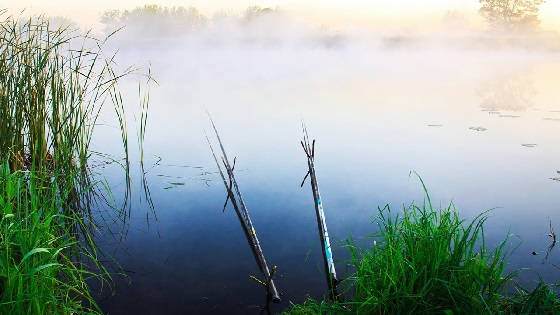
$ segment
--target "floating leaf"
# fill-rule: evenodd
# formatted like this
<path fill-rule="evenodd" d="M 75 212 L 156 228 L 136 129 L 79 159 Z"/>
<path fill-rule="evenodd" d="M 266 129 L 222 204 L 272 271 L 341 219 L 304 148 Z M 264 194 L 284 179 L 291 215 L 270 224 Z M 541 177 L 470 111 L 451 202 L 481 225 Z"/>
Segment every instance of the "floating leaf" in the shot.
<path fill-rule="evenodd" d="M 469 130 L 480 131 L 478 132 L 485 131 L 488 129 L 480 126 L 478 127 L 469 127 Z"/>

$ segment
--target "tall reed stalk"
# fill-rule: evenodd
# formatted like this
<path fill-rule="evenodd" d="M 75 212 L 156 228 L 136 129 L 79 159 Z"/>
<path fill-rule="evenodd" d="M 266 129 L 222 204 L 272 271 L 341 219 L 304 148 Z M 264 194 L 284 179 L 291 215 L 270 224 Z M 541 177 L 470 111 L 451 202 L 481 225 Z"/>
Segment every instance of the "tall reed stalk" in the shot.
<path fill-rule="evenodd" d="M 0 133 L 0 154 L 4 157 L 9 156 L 11 170 L 32 169 L 38 171 L 58 169 L 62 173 L 70 169 L 86 167 L 92 133 L 100 110 L 109 96 L 117 109 L 121 107 L 122 99 L 115 86 L 120 76 L 115 74 L 111 66 L 112 59 L 103 58 L 102 49 L 103 42 L 86 35 L 80 36 L 77 32 L 66 27 L 53 28 L 47 19 L 36 18 L 21 22 L 11 17 L 5 17 L 0 26 Z M 76 44 L 80 45 L 78 49 L 73 48 Z"/>
<path fill-rule="evenodd" d="M 131 70 L 117 74 L 113 67 L 113 56 L 103 56 L 103 41 L 67 27 L 53 27 L 46 18 L 39 17 L 23 20 L 0 13 L 0 260 L 0 313 L 15 314 L 21 313 L 44 314 L 73 313 L 77 312 L 96 313 L 100 311 L 90 293 L 87 282 L 91 278 L 110 280 L 109 272 L 99 263 L 99 253 L 94 241 L 95 228 L 89 207 L 93 190 L 99 184 L 91 179 L 87 164 L 91 154 L 90 145 L 97 119 L 105 102 L 112 102 L 121 127 L 128 182 L 128 150 L 123 102 L 116 83 Z"/>

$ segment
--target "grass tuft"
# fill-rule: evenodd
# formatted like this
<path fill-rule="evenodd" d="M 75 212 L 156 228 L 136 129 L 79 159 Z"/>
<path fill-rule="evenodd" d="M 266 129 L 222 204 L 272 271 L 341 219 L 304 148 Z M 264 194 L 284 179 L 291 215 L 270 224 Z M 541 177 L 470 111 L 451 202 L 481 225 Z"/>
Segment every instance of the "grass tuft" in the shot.
<path fill-rule="evenodd" d="M 84 240 L 75 232 L 84 223 L 79 212 L 72 210 L 65 214 L 66 201 L 71 200 L 70 191 L 61 189 L 59 179 L 67 180 L 68 176 L 53 176 L 50 183 L 44 184 L 43 177 L 29 171 L 11 171 L 7 161 L 0 165 L 0 309 L 2 314 L 66 314 L 78 312 L 83 313 L 96 313 L 100 312 L 88 289 L 87 281 L 91 279 L 107 280 L 108 273 L 98 274 L 88 271 L 94 269 L 103 270 L 96 253 L 88 240 Z M 85 267 L 86 260 L 89 265 Z"/>
<path fill-rule="evenodd" d="M 560 312 L 560 305 L 557 294 L 548 286 L 541 283 L 533 292 L 518 287 L 517 293 L 510 296 L 505 295 L 517 273 L 506 273 L 507 238 L 495 247 L 488 249 L 484 234 L 484 226 L 489 214 L 484 212 L 470 221 L 461 220 L 453 204 L 446 208 L 436 210 L 432 208 L 429 196 L 426 191 L 427 201 L 422 206 L 412 205 L 397 214 L 392 212 L 389 206 L 380 209 L 376 222 L 380 232 L 372 236 L 372 247 L 360 248 L 351 239 L 346 242 L 346 247 L 352 257 L 349 262 L 354 272 L 341 283 L 346 300 L 330 303 L 308 299 L 301 305 L 292 304 L 285 314 L 337 314 L 341 313 L 364 314 L 538 314 Z"/>

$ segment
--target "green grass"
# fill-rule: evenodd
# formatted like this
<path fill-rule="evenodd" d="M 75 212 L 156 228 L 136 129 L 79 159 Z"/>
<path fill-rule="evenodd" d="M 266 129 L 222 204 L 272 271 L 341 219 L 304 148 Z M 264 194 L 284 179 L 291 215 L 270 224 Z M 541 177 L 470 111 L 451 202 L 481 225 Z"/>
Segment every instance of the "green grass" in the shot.
<path fill-rule="evenodd" d="M 48 20 L 41 17 L 23 20 L 0 13 L 0 248 L 0 314 L 48 314 L 101 313 L 88 288 L 89 280 L 96 279 L 104 283 L 110 280 L 110 275 L 100 263 L 100 255 L 94 241 L 96 227 L 91 214 L 92 197 L 106 187 L 93 180 L 88 162 L 92 154 L 90 144 L 100 111 L 106 102 L 112 103 L 122 132 L 127 187 L 129 187 L 128 146 L 123 101 L 117 85 L 119 79 L 131 71 L 118 74 L 113 70 L 113 56 L 105 57 L 102 48 L 104 42 L 66 27 L 52 27 Z"/>
<path fill-rule="evenodd" d="M 77 229 L 87 230 L 81 214 L 73 209 L 65 214 L 65 202 L 72 200 L 72 190 L 65 190 L 60 187 L 59 176 L 52 176 L 52 182 L 45 186 L 42 175 L 38 176 L 34 173 L 21 171 L 11 172 L 8 163 L 3 163 L 0 169 L 0 237 L 1 241 L 0 256 L 0 309 L 2 314 L 65 314 L 77 312 L 86 313 L 94 313 L 99 311 L 88 289 L 87 281 L 93 277 L 103 281 L 109 276 L 107 272 L 97 274 L 87 270 L 102 270 L 94 244 L 90 237 L 84 239 Z M 61 177 L 67 180 L 68 175 Z"/>
<path fill-rule="evenodd" d="M 101 47 L 102 42 L 67 28 L 61 27 L 53 29 L 47 20 L 36 18 L 20 22 L 8 16 L 0 23 L 0 133 L 0 156 L 9 157 L 11 170 L 27 168 L 40 171 L 56 168 L 63 172 L 68 169 L 85 168 L 90 154 L 89 146 L 99 111 L 107 99 L 113 100 L 116 112 L 122 108 L 122 100 L 116 86 L 119 76 L 113 72 L 111 58 L 104 58 Z"/>
<path fill-rule="evenodd" d="M 354 272 L 340 284 L 346 298 L 333 303 L 308 299 L 302 305 L 291 305 L 286 314 L 330 314 L 341 313 L 364 314 L 535 314 L 560 313 L 560 305 L 557 294 L 548 286 L 541 283 L 532 292 L 514 285 L 515 273 L 506 273 L 507 238 L 492 249 L 486 245 L 483 227 L 488 217 L 486 212 L 469 221 L 461 219 L 453 205 L 442 209 L 433 209 L 428 193 L 426 201 L 422 206 L 412 205 L 397 214 L 392 212 L 389 206 L 380 209 L 377 221 L 380 233 L 372 236 L 375 242 L 368 248 L 360 248 L 351 240 L 347 241 L 346 246 L 351 256 L 350 263 Z M 515 294 L 507 295 L 513 285 L 517 290 Z"/>

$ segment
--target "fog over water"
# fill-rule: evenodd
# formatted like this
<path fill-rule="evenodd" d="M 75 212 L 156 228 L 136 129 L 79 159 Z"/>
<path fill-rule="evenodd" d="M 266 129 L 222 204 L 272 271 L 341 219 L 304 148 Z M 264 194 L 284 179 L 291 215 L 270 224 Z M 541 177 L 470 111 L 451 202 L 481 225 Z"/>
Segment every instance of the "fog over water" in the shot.
<path fill-rule="evenodd" d="M 426 182 L 434 204 L 448 205 L 452 201 L 466 219 L 493 208 L 486 233 L 492 243 L 502 240 L 510 232 L 512 249 L 510 269 L 525 268 L 520 279 L 530 286 L 538 273 L 548 282 L 560 281 L 560 272 L 551 266 L 560 259 L 555 249 L 545 261 L 549 220 L 559 227 L 560 183 L 557 179 L 560 168 L 560 94 L 557 87 L 560 70 L 560 34 L 542 29 L 507 32 L 472 25 L 462 14 L 452 12 L 442 16 L 440 26 L 429 29 L 319 26 L 280 9 L 250 9 L 242 14 L 226 13 L 207 17 L 194 9 L 109 11 L 99 18 L 103 27 L 96 33 L 100 38 L 123 26 L 106 44 L 107 51 L 117 51 L 116 64 L 123 69 L 132 64 L 150 69 L 158 84 L 151 87 L 148 127 L 145 143 L 147 177 L 155 207 L 153 213 L 142 199 L 139 170 L 134 170 L 133 204 L 126 237 L 120 244 L 108 235 L 100 236 L 105 247 L 120 263 L 130 278 L 117 278 L 116 296 L 102 295 L 99 302 L 107 313 L 259 313 L 265 299 L 261 288 L 247 277 L 259 273 L 233 210 L 222 211 L 225 193 L 202 132 L 210 127 L 205 111 L 211 111 L 230 155 L 237 156 L 239 182 L 268 261 L 279 268 L 277 284 L 283 294 L 283 303 L 275 311 L 288 307 L 288 301 L 301 302 L 307 294 L 320 299 L 326 288 L 310 187 L 298 187 L 308 167 L 300 146 L 302 118 L 317 141 L 316 166 L 336 260 L 347 257 L 340 243 L 351 235 L 367 244 L 365 236 L 377 230 L 371 222 L 378 206 L 391 205 L 397 212 L 404 205 L 425 200 L 420 183 L 409 171 L 417 171 Z M 106 112 L 94 139 L 95 150 L 117 154 L 121 146 L 118 131 Z M 137 75 L 123 81 L 123 88 L 130 101 L 129 120 L 137 119 Z M 122 174 L 110 167 L 100 172 L 111 182 L 116 196 L 122 191 Z M 336 262 L 341 273 L 345 274 L 345 263 Z"/>

